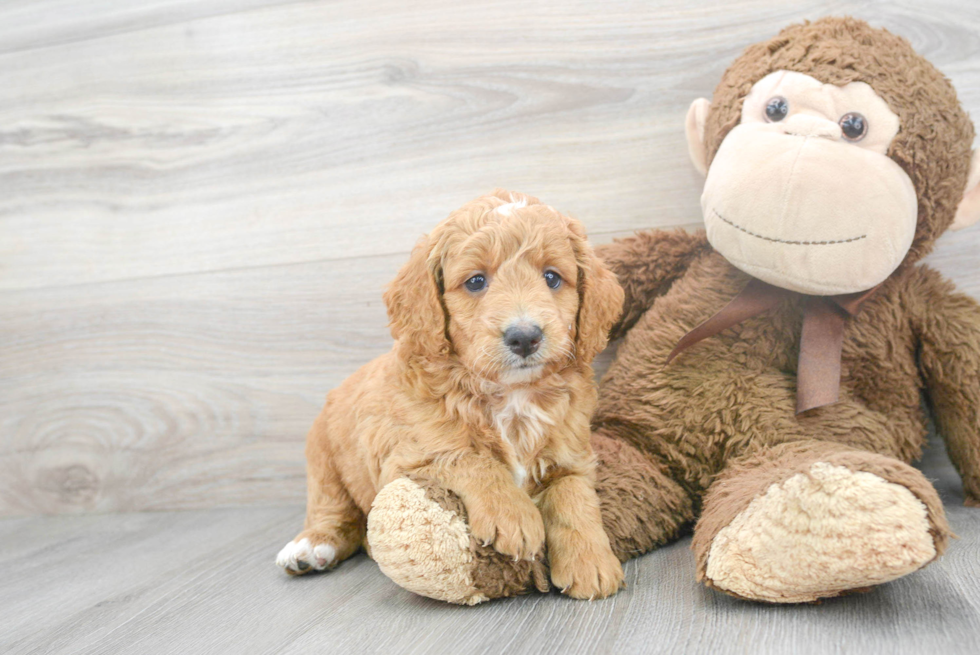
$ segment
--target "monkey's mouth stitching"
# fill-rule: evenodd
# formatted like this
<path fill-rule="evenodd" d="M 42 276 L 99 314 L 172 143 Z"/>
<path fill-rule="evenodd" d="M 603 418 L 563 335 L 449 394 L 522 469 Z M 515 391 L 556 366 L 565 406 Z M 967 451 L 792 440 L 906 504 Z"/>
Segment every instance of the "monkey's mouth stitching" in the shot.
<path fill-rule="evenodd" d="M 757 234 L 742 227 L 720 215 L 716 210 L 712 209 L 712 213 L 718 218 L 727 224 L 751 236 L 768 241 L 792 245 L 824 245 L 848 243 L 860 240 L 866 238 L 866 234 L 850 238 L 837 240 L 809 241 L 804 241 L 784 240 Z"/>

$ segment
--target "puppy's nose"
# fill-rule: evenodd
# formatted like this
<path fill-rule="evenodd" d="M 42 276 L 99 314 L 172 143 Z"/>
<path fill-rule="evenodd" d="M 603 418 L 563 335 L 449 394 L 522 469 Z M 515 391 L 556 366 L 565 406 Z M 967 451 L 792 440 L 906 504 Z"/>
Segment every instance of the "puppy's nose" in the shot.
<path fill-rule="evenodd" d="M 503 337 L 505 343 L 512 352 L 522 357 L 527 357 L 534 353 L 538 348 L 543 336 L 542 330 L 536 325 L 531 326 L 512 326 L 505 331 Z"/>

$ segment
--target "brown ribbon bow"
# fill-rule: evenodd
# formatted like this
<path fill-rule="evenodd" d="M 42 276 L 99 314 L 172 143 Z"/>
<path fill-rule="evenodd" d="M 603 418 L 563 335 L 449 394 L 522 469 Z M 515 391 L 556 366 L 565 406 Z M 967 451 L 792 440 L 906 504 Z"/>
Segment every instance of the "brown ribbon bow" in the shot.
<path fill-rule="evenodd" d="M 771 309 L 784 300 L 801 295 L 805 300 L 797 378 L 797 414 L 839 401 L 841 354 L 846 317 L 856 315 L 861 305 L 877 288 L 855 293 L 832 296 L 811 296 L 773 286 L 754 277 L 739 294 L 721 310 L 682 337 L 668 357 L 668 364 L 680 353 L 700 341 L 713 336 L 728 328 Z"/>

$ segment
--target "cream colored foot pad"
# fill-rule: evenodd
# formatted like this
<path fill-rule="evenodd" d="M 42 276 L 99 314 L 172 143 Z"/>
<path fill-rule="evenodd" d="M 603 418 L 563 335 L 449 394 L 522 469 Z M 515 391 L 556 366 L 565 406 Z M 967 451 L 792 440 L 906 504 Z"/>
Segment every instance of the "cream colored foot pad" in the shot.
<path fill-rule="evenodd" d="M 368 535 L 372 556 L 386 576 L 400 586 L 419 595 L 458 604 L 473 605 L 484 601 L 488 598 L 476 590 L 472 576 L 473 559 L 468 528 L 461 518 L 428 498 L 421 487 L 408 479 L 402 478 L 387 484 L 376 497 L 368 518 Z"/>
<path fill-rule="evenodd" d="M 866 472 L 854 472 L 847 468 L 820 462 L 813 464 L 808 474 L 800 473 L 779 484 L 772 485 L 763 496 L 757 498 L 718 534 L 711 545 L 706 574 L 716 587 L 746 598 L 772 602 L 804 602 L 890 581 L 916 570 L 936 557 L 925 506 L 906 488 Z"/>

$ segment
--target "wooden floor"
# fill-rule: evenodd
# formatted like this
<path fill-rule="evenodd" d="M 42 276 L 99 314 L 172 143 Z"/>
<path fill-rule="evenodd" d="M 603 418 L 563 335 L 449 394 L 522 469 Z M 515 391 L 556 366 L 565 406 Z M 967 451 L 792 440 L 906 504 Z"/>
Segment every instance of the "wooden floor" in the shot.
<path fill-rule="evenodd" d="M 736 600 L 694 584 L 689 538 L 626 564 L 627 588 L 612 599 L 589 603 L 551 594 L 496 601 L 472 608 L 460 608 L 414 596 L 391 583 L 365 555 L 359 555 L 329 573 L 290 579 L 272 563 L 277 549 L 302 521 L 302 507 L 203 510 L 48 518 L 16 518 L 0 521 L 0 653 L 178 653 L 388 653 L 653 653 L 782 655 L 820 653 L 977 655 L 980 640 L 980 511 L 964 508 L 959 483 L 941 448 L 930 449 L 923 467 L 943 495 L 954 530 L 960 535 L 943 558 L 922 571 L 867 593 L 829 601 L 817 606 L 764 606 Z"/>

